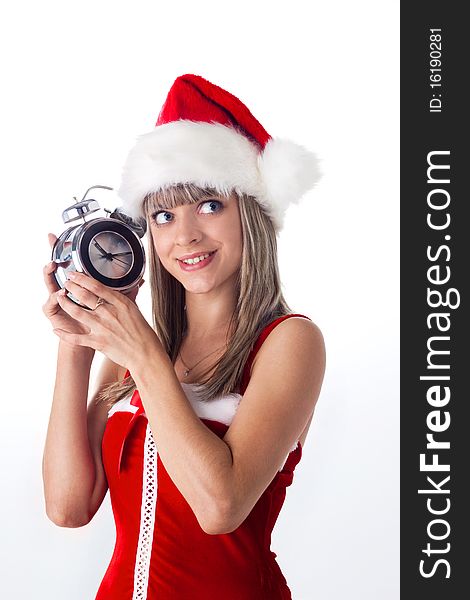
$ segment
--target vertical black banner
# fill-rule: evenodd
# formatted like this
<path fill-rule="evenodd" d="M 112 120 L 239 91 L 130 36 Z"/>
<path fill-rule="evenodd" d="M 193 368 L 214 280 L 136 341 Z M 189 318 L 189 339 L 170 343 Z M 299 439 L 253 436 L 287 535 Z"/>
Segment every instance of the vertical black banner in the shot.
<path fill-rule="evenodd" d="M 470 169 L 467 147 L 469 124 L 466 93 L 468 74 L 468 23 L 463 14 L 464 2 L 401 2 L 401 353 L 401 599 L 406 600 L 424 599 L 457 600 L 468 596 L 470 574 L 469 553 L 469 498 L 466 491 L 470 482 L 470 414 L 470 396 L 465 379 L 470 372 L 470 360 L 467 339 L 470 330 L 468 304 L 470 218 L 469 213 L 470 200 L 465 181 Z"/>

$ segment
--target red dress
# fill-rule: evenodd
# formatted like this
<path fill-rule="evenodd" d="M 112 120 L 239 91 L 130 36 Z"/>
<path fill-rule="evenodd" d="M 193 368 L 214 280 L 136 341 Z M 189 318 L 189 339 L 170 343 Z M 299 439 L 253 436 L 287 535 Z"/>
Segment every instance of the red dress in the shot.
<path fill-rule="evenodd" d="M 131 397 L 122 399 L 111 408 L 102 441 L 102 454 L 116 527 L 116 541 L 113 556 L 94 600 L 272 600 L 291 599 L 291 592 L 270 548 L 272 531 L 285 498 L 287 486 L 292 485 L 294 469 L 303 454 L 300 442 L 293 446 L 285 461 L 244 522 L 234 532 L 212 536 L 202 530 L 191 508 L 174 484 L 161 461 L 137 389 Z M 199 401 L 195 392 L 195 384 L 181 384 L 195 411 L 207 427 L 222 439 L 228 429 L 242 396 L 233 394 L 205 403 Z M 291 314 L 276 319 L 262 331 L 245 365 L 241 388 L 242 395 L 248 384 L 250 368 L 257 351 L 271 330 L 285 318 L 305 315 Z"/>

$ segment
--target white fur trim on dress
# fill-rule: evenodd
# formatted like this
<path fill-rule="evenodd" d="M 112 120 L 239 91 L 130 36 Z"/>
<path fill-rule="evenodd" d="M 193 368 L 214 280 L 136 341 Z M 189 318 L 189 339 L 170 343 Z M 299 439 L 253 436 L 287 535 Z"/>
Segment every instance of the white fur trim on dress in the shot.
<path fill-rule="evenodd" d="M 233 393 L 222 396 L 207 402 L 204 402 L 199 399 L 198 392 L 199 384 L 193 383 L 188 384 L 183 382 L 181 384 L 184 392 L 197 416 L 202 419 L 206 419 L 218 422 L 230 426 L 232 422 L 242 398 L 241 394 Z M 138 408 L 130 404 L 132 393 L 114 404 L 108 413 L 108 418 L 114 414 L 120 412 L 128 412 L 135 413 Z M 290 449 L 288 454 L 280 466 L 279 471 L 282 470 L 291 452 L 296 449 L 298 442 L 296 442 Z"/>
<path fill-rule="evenodd" d="M 199 384 L 187 384 L 182 381 L 183 390 L 191 404 L 193 409 L 199 418 L 213 420 L 224 424 L 230 426 L 234 417 L 242 397 L 240 394 L 233 393 L 205 402 L 200 400 L 198 394 Z"/>
<path fill-rule="evenodd" d="M 202 187 L 213 187 L 220 193 L 227 193 L 232 190 L 254 196 L 272 218 L 278 231 L 282 226 L 285 211 L 289 204 L 299 201 L 302 195 L 314 186 L 320 176 L 317 159 L 314 154 L 291 141 L 270 138 L 263 152 L 243 134 L 233 127 L 216 123 L 198 122 L 187 120 L 179 120 L 155 127 L 153 131 L 139 136 L 135 145 L 130 151 L 123 169 L 121 185 L 118 192 L 123 202 L 122 210 L 133 218 L 143 216 L 142 201 L 148 193 L 180 183 L 193 183 Z"/>
<path fill-rule="evenodd" d="M 239 404 L 242 396 L 234 393 L 219 397 L 208 402 L 204 402 L 199 399 L 198 390 L 199 384 L 187 384 L 183 382 L 182 387 L 194 411 L 199 417 L 220 422 L 228 426 L 231 424 Z M 129 395 L 115 403 L 108 412 L 108 418 L 116 413 L 123 412 L 135 413 L 139 409 L 131 404 L 132 392 Z"/>

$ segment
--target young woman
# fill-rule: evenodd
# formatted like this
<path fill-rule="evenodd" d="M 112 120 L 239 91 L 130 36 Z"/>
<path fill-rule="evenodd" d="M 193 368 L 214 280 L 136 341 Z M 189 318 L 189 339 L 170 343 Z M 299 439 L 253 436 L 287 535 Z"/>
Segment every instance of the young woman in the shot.
<path fill-rule="evenodd" d="M 278 274 L 276 236 L 288 203 L 296 201 L 317 179 L 314 156 L 291 142 L 272 139 L 239 99 L 200 77 L 186 74 L 174 82 L 153 132 L 140 137 L 125 165 L 120 193 L 128 214 L 147 218 L 153 327 L 147 323 L 135 302 L 137 290 L 126 296 L 110 289 L 83 273 L 71 274 L 64 291 L 54 285 L 52 263 L 43 269 L 50 296 L 43 309 L 60 339 L 55 390 L 44 455 L 43 472 L 47 515 L 59 526 L 83 527 L 94 517 L 109 487 L 117 531 L 115 551 L 97 594 L 96 600 L 173 599 L 275 600 L 292 597 L 270 546 L 271 534 L 301 454 L 324 376 L 325 352 L 322 333 L 309 317 L 292 312 L 284 299 Z M 87 402 L 90 368 L 96 349 L 105 355 L 91 399 Z M 83 309 L 65 296 L 67 289 L 92 310 Z"/>

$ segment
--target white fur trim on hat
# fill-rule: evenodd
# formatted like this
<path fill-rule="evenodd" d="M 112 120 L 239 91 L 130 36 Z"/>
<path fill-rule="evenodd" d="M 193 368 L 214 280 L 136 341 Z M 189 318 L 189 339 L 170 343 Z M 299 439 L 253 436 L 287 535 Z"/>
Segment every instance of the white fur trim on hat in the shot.
<path fill-rule="evenodd" d="M 285 212 L 290 204 L 298 203 L 304 194 L 315 186 L 321 175 L 318 166 L 318 159 L 313 153 L 292 141 L 275 138 L 270 138 L 258 160 L 260 177 L 264 185 L 263 192 L 259 194 L 258 200 L 267 210 L 280 229 L 284 221 Z"/>
<path fill-rule="evenodd" d="M 202 187 L 213 187 L 220 193 L 228 193 L 232 190 L 254 196 L 272 218 L 278 231 L 282 226 L 285 210 L 290 203 L 297 202 L 303 194 L 311 188 L 319 178 L 316 158 L 311 152 L 288 140 L 270 139 L 263 152 L 243 134 L 232 127 L 218 123 L 197 122 L 188 120 L 178 120 L 156 127 L 152 132 L 139 136 L 124 165 L 121 184 L 118 193 L 123 201 L 122 210 L 133 218 L 143 216 L 142 201 L 148 193 L 180 183 L 193 183 Z"/>

